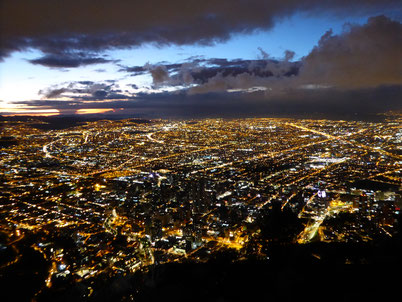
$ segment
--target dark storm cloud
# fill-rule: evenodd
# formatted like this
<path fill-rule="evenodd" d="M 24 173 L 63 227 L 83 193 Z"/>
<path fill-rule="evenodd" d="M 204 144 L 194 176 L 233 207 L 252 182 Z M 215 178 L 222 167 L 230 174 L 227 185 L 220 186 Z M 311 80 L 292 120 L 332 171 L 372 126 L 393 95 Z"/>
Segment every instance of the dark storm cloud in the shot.
<path fill-rule="evenodd" d="M 251 32 L 255 30 L 271 28 L 277 20 L 300 11 L 319 13 L 324 11 L 339 14 L 350 14 L 374 12 L 383 9 L 400 8 L 400 0 L 334 0 L 330 1 L 316 0 L 284 0 L 280 1 L 248 0 L 223 0 L 219 1 L 205 0 L 174 0 L 170 1 L 160 0 L 137 1 L 83 0 L 57 1 L 49 0 L 1 0 L 0 5 L 0 56 L 4 57 L 15 51 L 31 47 L 37 48 L 48 54 L 59 54 L 67 50 L 79 50 L 99 52 L 109 49 L 136 46 L 149 42 L 161 45 L 171 43 L 180 45 L 197 43 L 206 44 L 227 40 L 232 34 Z"/>
<path fill-rule="evenodd" d="M 36 65 L 40 65 L 52 68 L 72 68 L 77 67 L 94 64 L 100 64 L 104 63 L 115 62 L 115 60 L 111 60 L 105 59 L 101 57 L 93 57 L 85 55 L 66 55 L 64 54 L 60 55 L 56 55 L 50 54 L 52 55 L 46 55 L 40 58 L 36 59 L 29 60 L 29 62 Z"/>
<path fill-rule="evenodd" d="M 155 74 L 156 78 L 157 78 L 157 82 L 161 80 L 162 79 L 158 79 L 158 76 L 159 73 L 161 78 L 165 77 L 161 73 L 168 72 L 166 73 L 175 72 L 176 72 L 181 68 L 182 64 L 174 63 L 176 64 L 170 64 L 166 62 L 159 62 L 161 63 L 154 64 L 150 64 L 148 63 L 143 66 L 130 66 L 132 67 L 124 66 L 120 65 L 121 69 L 119 71 L 123 72 L 127 72 L 131 74 L 132 76 L 136 76 L 145 74 L 150 73 L 152 74 L 152 71 L 156 71 Z"/>
<path fill-rule="evenodd" d="M 364 87 L 370 87 L 382 85 L 402 84 L 402 24 L 383 16 L 369 18 L 368 23 L 362 26 L 358 25 L 348 25 L 344 33 L 339 35 L 333 35 L 331 30 L 324 34 L 318 44 L 306 58 L 300 72 L 303 82 L 347 88 Z"/>
<path fill-rule="evenodd" d="M 195 82 L 203 84 L 216 77 L 235 77 L 240 75 L 264 78 L 275 76 L 275 77 L 282 76 L 289 76 L 296 75 L 300 67 L 300 62 L 290 62 L 287 60 L 272 60 L 268 59 L 256 60 L 231 60 L 231 61 L 224 59 L 213 59 L 206 61 L 207 65 L 213 65 L 194 71 L 192 74 Z M 291 52 L 292 51 L 286 51 L 286 53 Z"/>
<path fill-rule="evenodd" d="M 61 88 L 59 89 L 55 89 L 49 90 L 43 94 L 48 99 L 58 98 L 59 97 L 64 93 L 68 91 L 69 90 L 65 88 Z"/>
<path fill-rule="evenodd" d="M 60 88 L 59 85 L 50 87 L 39 91 L 39 95 L 42 95 L 44 99 L 52 99 L 64 97 L 73 100 L 95 100 L 114 99 L 127 98 L 128 96 L 123 94 L 114 80 L 108 80 L 98 83 L 91 81 L 78 81 L 66 83 L 62 84 Z"/>
<path fill-rule="evenodd" d="M 152 65 L 148 64 L 141 66 L 123 67 L 119 71 L 128 72 L 133 76 L 143 75 L 149 73 L 153 80 L 154 86 L 187 86 L 192 84 L 201 85 L 206 83 L 212 79 L 234 77 L 241 75 L 247 77 L 265 78 L 274 76 L 277 77 L 285 76 L 287 77 L 297 75 L 300 67 L 300 62 L 290 62 L 289 60 L 294 57 L 294 52 L 286 50 L 284 54 L 284 60 L 261 59 L 257 60 L 243 60 L 241 59 L 229 60 L 221 58 L 201 59 L 197 58 L 192 61 L 188 61 L 181 64 L 166 64 L 160 63 Z"/>
<path fill-rule="evenodd" d="M 104 90 L 97 90 L 93 92 L 92 95 L 94 98 L 98 99 L 102 99 L 106 98 L 106 97 L 108 94 L 108 92 Z"/>
<path fill-rule="evenodd" d="M 130 67 L 124 66 L 119 66 L 122 67 L 119 71 L 122 71 L 130 73 L 132 76 L 136 76 L 141 75 L 148 73 L 148 70 L 143 66 L 134 66 Z"/>
<path fill-rule="evenodd" d="M 191 87 L 188 91 L 191 94 L 197 93 L 220 92 L 236 89 L 244 90 L 251 89 L 256 87 L 268 89 L 271 84 L 286 81 L 297 76 L 302 65 L 302 61 L 290 62 L 294 55 L 294 51 L 286 50 L 282 59 L 278 60 L 269 59 L 269 55 L 260 48 L 262 55 L 262 59 L 254 60 L 235 60 L 229 61 L 225 59 L 212 59 L 207 61 L 208 63 L 205 68 L 192 72 L 192 76 L 196 85 Z"/>
<path fill-rule="evenodd" d="M 169 76 L 168 68 L 164 65 L 153 65 L 147 64 L 145 67 L 150 73 L 152 77 L 153 81 L 153 84 L 157 86 L 163 83 L 168 81 L 170 77 Z"/>
<path fill-rule="evenodd" d="M 89 86 L 96 84 L 95 82 L 91 81 L 79 81 L 75 83 L 79 84 Z"/>

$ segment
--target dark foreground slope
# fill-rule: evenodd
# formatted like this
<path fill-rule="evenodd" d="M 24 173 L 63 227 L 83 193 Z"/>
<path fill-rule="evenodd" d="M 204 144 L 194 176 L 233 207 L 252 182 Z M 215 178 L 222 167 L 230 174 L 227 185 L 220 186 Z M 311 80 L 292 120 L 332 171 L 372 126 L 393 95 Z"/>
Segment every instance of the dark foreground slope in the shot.
<path fill-rule="evenodd" d="M 216 255 L 206 263 L 173 263 L 156 266 L 145 273 L 137 273 L 132 275 L 108 277 L 104 275 L 91 284 L 60 284 L 40 296 L 38 301 L 174 301 L 296 301 L 301 299 L 309 301 L 389 301 L 399 290 L 402 270 L 399 263 L 402 252 L 401 244 L 394 239 L 378 244 L 353 244 L 317 243 L 306 245 L 274 245 L 269 250 L 269 259 L 256 259 L 252 257 L 245 260 L 234 260 L 238 257 L 234 251 L 228 251 Z M 88 287 L 93 288 L 93 293 L 89 294 Z"/>

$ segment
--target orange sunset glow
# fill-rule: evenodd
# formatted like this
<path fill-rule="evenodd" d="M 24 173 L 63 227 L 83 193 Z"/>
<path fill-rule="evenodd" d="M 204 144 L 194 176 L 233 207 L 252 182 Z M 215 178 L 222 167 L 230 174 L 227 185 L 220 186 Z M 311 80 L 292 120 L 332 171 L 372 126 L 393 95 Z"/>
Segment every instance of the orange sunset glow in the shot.
<path fill-rule="evenodd" d="M 76 112 L 76 114 L 96 114 L 110 112 L 114 112 L 115 110 L 111 108 L 89 108 L 85 109 L 85 108 L 83 109 L 78 109 Z"/>

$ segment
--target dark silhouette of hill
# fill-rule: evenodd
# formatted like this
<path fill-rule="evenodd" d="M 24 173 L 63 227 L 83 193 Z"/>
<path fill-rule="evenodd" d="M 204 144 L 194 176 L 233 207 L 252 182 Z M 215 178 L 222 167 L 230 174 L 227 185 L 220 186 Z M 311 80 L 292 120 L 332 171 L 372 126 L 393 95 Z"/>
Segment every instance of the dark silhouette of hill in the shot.
<path fill-rule="evenodd" d="M 399 235 L 391 239 L 373 243 L 325 243 L 319 242 L 303 245 L 278 243 L 272 242 L 266 247 L 267 257 L 263 259 L 251 255 L 245 260 L 238 260 L 240 255 L 234 249 L 214 254 L 207 263 L 196 263 L 190 262 L 165 264 L 151 267 L 147 273 L 138 272 L 134 274 L 109 277 L 105 274 L 96 279 L 94 283 L 61 283 L 39 297 L 38 301 L 134 301 L 139 302 L 168 301 L 296 301 L 301 299 L 309 301 L 390 301 L 398 290 L 401 272 L 400 258 L 402 254 L 402 247 Z M 94 289 L 93 295 L 86 297 L 89 285 Z"/>
<path fill-rule="evenodd" d="M 300 300 L 313 301 L 390 301 L 399 290 L 400 276 L 402 272 L 401 260 L 402 250 L 401 223 L 396 224 L 397 231 L 394 237 L 380 237 L 368 242 L 345 242 L 333 243 L 315 242 L 307 244 L 296 244 L 291 240 L 299 229 L 298 222 L 293 221 L 295 215 L 290 211 L 277 212 L 274 206 L 263 213 L 261 220 L 261 236 L 248 247 L 241 251 L 231 250 L 224 250 L 212 254 L 207 263 L 196 263 L 185 260 L 181 263 L 170 263 L 149 267 L 147 271 L 124 275 L 115 275 L 105 272 L 94 280 L 75 283 L 71 280 L 55 280 L 54 285 L 39 296 L 37 301 L 134 301 L 138 302 L 169 301 L 296 301 Z M 253 244 L 262 245 L 262 253 L 258 254 L 252 251 Z M 285 227 L 287 223 L 293 223 L 293 226 Z M 94 290 L 90 296 L 89 287 Z M 266 221 L 269 217 L 275 222 Z"/>
<path fill-rule="evenodd" d="M 260 260 L 250 259 L 245 261 L 233 262 L 233 255 L 225 253 L 216 256 L 207 263 L 172 263 L 153 267 L 147 274 L 137 273 L 133 275 L 108 278 L 104 276 L 98 279 L 95 284 L 88 284 L 83 283 L 75 284 L 70 287 L 61 287 L 40 297 L 39 301 L 129 301 L 146 302 L 159 301 L 294 301 L 300 300 L 315 301 L 389 301 L 397 291 L 401 272 L 399 267 L 394 264 L 380 262 L 367 265 L 346 265 L 337 261 L 348 255 L 353 248 L 340 245 L 323 244 L 308 246 L 276 246 L 269 260 Z M 317 251 L 332 254 L 321 261 L 311 256 L 311 251 Z M 89 285 L 94 289 L 94 294 L 90 297 L 85 297 Z M 363 248 L 356 246 L 356 252 Z"/>
<path fill-rule="evenodd" d="M 33 249 L 30 245 L 33 243 L 34 238 L 29 237 L 24 242 L 17 244 L 18 248 L 18 252 L 23 256 L 15 264 L 5 267 L 0 270 L 0 301 L 31 301 L 35 295 L 44 285 L 44 281 L 47 275 L 48 266 L 45 260 L 41 254 Z M 17 254 L 14 254 L 12 258 L 16 258 Z M 4 256 L 0 254 L 1 257 Z"/>

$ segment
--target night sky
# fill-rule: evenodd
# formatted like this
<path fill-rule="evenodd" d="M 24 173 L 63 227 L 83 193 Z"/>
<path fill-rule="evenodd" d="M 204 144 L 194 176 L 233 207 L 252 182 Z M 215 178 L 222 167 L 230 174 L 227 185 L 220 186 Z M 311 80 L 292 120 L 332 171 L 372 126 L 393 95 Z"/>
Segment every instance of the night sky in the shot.
<path fill-rule="evenodd" d="M 402 0 L 283 0 L 279 1 L 249 0 L 202 0 L 149 0 L 145 1 L 115 0 L 0 0 L 0 114 L 53 115 L 103 113 L 111 116 L 166 117 L 182 118 L 264 116 L 285 114 L 371 114 L 402 109 Z"/>

